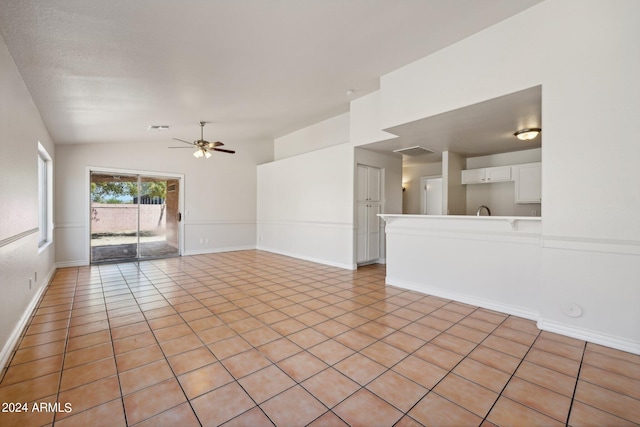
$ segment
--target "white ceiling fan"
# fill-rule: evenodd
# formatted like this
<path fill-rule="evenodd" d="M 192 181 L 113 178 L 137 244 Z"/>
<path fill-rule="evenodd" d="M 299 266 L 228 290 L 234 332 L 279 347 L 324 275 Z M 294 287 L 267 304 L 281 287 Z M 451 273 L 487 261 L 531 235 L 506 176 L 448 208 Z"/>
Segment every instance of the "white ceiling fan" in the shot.
<path fill-rule="evenodd" d="M 193 154 L 194 157 L 199 158 L 208 158 L 212 155 L 209 151 L 216 151 L 234 154 L 236 151 L 219 148 L 217 148 L 224 145 L 221 141 L 211 142 L 204 140 L 203 131 L 204 127 L 207 122 L 201 121 L 199 122 L 201 129 L 201 138 L 193 142 L 189 142 L 178 138 L 173 138 L 174 140 L 179 141 L 192 146 L 192 147 L 168 147 L 171 148 L 190 148 L 194 147 L 197 149 Z"/>

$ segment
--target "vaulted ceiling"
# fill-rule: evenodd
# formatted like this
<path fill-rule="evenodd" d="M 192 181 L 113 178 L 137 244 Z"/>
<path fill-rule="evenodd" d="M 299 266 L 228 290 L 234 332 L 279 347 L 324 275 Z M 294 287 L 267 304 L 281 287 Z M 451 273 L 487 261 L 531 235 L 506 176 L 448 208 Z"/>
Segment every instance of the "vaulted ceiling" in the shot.
<path fill-rule="evenodd" d="M 207 137 L 228 142 L 244 140 L 268 140 L 348 110 L 350 100 L 377 90 L 380 76 L 469 36 L 540 2 L 538 0 L 105 0 L 0 0 L 0 32 L 56 144 L 127 142 L 169 142 L 171 138 L 196 139 L 199 135 L 198 121 L 208 121 Z M 169 131 L 149 131 L 149 125 L 170 125 Z"/>

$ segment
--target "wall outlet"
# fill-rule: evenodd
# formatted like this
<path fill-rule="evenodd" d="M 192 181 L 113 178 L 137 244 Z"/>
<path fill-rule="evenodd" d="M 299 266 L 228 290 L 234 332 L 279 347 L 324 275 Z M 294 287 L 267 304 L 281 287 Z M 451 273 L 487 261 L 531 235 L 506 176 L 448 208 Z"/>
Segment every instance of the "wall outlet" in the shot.
<path fill-rule="evenodd" d="M 209 244 L 209 238 L 206 238 L 205 240 L 205 244 Z"/>
<path fill-rule="evenodd" d="M 202 244 L 204 243 L 204 239 L 202 238 L 200 238 L 199 243 Z"/>

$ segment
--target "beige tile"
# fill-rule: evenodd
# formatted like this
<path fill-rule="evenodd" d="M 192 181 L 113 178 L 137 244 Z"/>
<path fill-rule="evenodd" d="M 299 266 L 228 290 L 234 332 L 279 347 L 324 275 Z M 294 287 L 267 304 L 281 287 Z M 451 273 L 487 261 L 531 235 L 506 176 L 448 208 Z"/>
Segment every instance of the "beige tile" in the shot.
<path fill-rule="evenodd" d="M 233 356 L 251 349 L 253 346 L 240 336 L 234 336 L 208 345 L 209 348 L 214 355 L 220 360 Z"/>
<path fill-rule="evenodd" d="M 220 363 L 216 362 L 186 373 L 178 377 L 178 379 L 184 391 L 190 400 L 233 381 L 234 379 Z"/>
<path fill-rule="evenodd" d="M 118 372 L 124 372 L 128 370 L 133 369 L 164 358 L 164 356 L 160 348 L 157 344 L 149 346 L 118 355 L 116 357 L 116 361 Z"/>
<path fill-rule="evenodd" d="M 572 377 L 542 366 L 537 365 L 527 361 L 523 361 L 516 372 L 515 376 L 551 390 L 568 397 L 572 397 L 576 386 L 576 378 Z"/>
<path fill-rule="evenodd" d="M 358 351 L 366 347 L 376 341 L 376 339 L 360 332 L 353 330 L 351 330 L 335 337 L 334 338 L 336 341 L 352 349 L 353 350 Z"/>
<path fill-rule="evenodd" d="M 92 362 L 109 357 L 113 357 L 113 348 L 112 343 L 106 342 L 98 345 L 66 353 L 64 361 L 64 365 L 65 369 Z"/>
<path fill-rule="evenodd" d="M 223 360 L 222 363 L 236 379 L 238 379 L 265 367 L 271 363 L 268 359 L 255 349 L 252 349 L 236 355 Z"/>
<path fill-rule="evenodd" d="M 57 420 L 55 425 L 59 427 L 83 427 L 87 426 L 98 427 L 125 427 L 126 423 L 124 413 L 122 399 L 116 399 L 111 401 L 94 407 L 85 411 L 79 412 L 74 410 L 70 416 L 61 420 Z"/>
<path fill-rule="evenodd" d="M 326 406 L 330 409 L 352 394 L 360 388 L 360 385 L 348 378 L 343 374 L 332 368 L 328 368 L 313 376 L 301 383 L 301 385 Z"/>
<path fill-rule="evenodd" d="M 306 425 L 314 420 L 327 411 L 326 407 L 299 385 L 296 385 L 262 404 L 261 407 L 268 417 L 278 426 L 287 426 Z"/>
<path fill-rule="evenodd" d="M 350 271 L 254 250 L 142 262 L 59 269 L 21 340 L 0 387 L 0 401 L 70 401 L 74 412 L 56 414 L 56 425 L 124 425 L 122 390 L 129 425 L 217 425 L 238 426 L 379 424 L 406 427 L 421 425 L 549 425 L 564 424 L 569 413 L 568 425 L 640 425 L 637 403 L 640 399 L 640 356 L 536 329 L 533 321 L 385 285 L 385 266 L 373 265 Z M 29 422 L 41 426 L 54 421 L 51 417 L 31 417 Z M 579 371 L 580 377 L 572 409 L 568 411 Z M 4 416 L 0 423 L 30 425 Z M 268 409 L 270 420 L 255 402 Z M 495 401 L 485 421 L 481 419 Z"/>
<path fill-rule="evenodd" d="M 514 377 L 509 383 L 502 395 L 507 397 L 530 408 L 534 409 L 561 422 L 566 422 L 568 417 L 571 398 L 559 394 L 550 390 L 524 380 Z"/>
<path fill-rule="evenodd" d="M 308 427 L 348 427 L 348 425 L 336 415 L 330 411 L 324 414 L 312 422 Z"/>
<path fill-rule="evenodd" d="M 406 412 L 425 395 L 429 391 L 427 389 L 401 375 L 400 375 L 391 370 L 384 373 L 366 386 L 366 388 L 401 411 Z"/>
<path fill-rule="evenodd" d="M 65 350 L 65 340 L 60 340 L 49 343 L 17 350 L 11 361 L 11 365 L 17 365 L 53 356 L 63 354 Z"/>
<path fill-rule="evenodd" d="M 449 350 L 445 349 L 434 344 L 429 343 L 412 353 L 416 356 L 419 357 L 428 362 L 437 365 L 446 370 L 450 370 L 462 360 L 464 356 Z"/>
<path fill-rule="evenodd" d="M 173 374 L 167 361 L 162 359 L 119 374 L 121 388 L 123 395 L 126 395 L 161 382 L 173 378 Z"/>
<path fill-rule="evenodd" d="M 560 427 L 565 424 L 558 421 L 539 412 L 525 406 L 512 400 L 502 396 L 498 400 L 487 417 L 487 420 L 498 426 L 524 426 L 529 425 L 554 427 Z"/>
<path fill-rule="evenodd" d="M 336 341 L 330 339 L 308 349 L 309 352 L 328 364 L 332 365 L 348 357 L 354 353 L 354 351 Z"/>
<path fill-rule="evenodd" d="M 213 426 L 220 425 L 254 407 L 255 404 L 242 388 L 237 383 L 233 382 L 192 400 L 192 405 L 200 421 L 204 425 L 209 425 Z"/>
<path fill-rule="evenodd" d="M 509 374 L 469 358 L 465 358 L 461 363 L 456 366 L 453 372 L 458 375 L 497 393 L 501 393 L 503 389 L 511 377 Z"/>
<path fill-rule="evenodd" d="M 334 367 L 348 377 L 361 385 L 365 385 L 388 369 L 386 367 L 360 354 L 357 353 L 334 365 Z"/>
<path fill-rule="evenodd" d="M 449 374 L 432 390 L 438 394 L 455 403 L 480 417 L 484 418 L 498 397 L 498 393 L 492 391 L 473 382 L 453 374 Z"/>
<path fill-rule="evenodd" d="M 428 394 L 408 412 L 409 416 L 424 425 L 433 426 L 472 426 L 480 425 L 483 419 L 476 415 L 440 396 L 432 392 Z"/>
<path fill-rule="evenodd" d="M 63 418 L 75 414 L 121 397 L 120 392 L 118 378 L 115 375 L 74 388 L 67 391 L 63 391 L 59 393 L 58 401 L 64 403 L 71 403 L 74 412 L 68 413 L 56 414 L 56 419 Z"/>
<path fill-rule="evenodd" d="M 222 425 L 225 427 L 245 427 L 249 426 L 254 427 L 273 427 L 274 425 L 264 413 L 260 408 L 256 407 L 239 415 L 227 422 Z"/>
<path fill-rule="evenodd" d="M 195 414 L 188 403 L 183 403 L 157 415 L 153 416 L 138 424 L 136 424 L 136 427 L 178 426 L 183 427 L 199 427 L 200 425 Z"/>
<path fill-rule="evenodd" d="M 247 393 L 259 404 L 288 389 L 296 384 L 292 379 L 277 367 L 275 365 L 271 365 L 239 380 L 239 382 Z"/>
<path fill-rule="evenodd" d="M 261 346 L 257 349 L 263 354 L 269 358 L 272 362 L 278 362 L 295 354 L 303 350 L 298 346 L 286 338 L 282 338 Z"/>
<path fill-rule="evenodd" d="M 406 357 L 409 354 L 403 351 L 383 342 L 379 341 L 363 349 L 360 353 L 388 368 L 394 365 Z"/>
<path fill-rule="evenodd" d="M 592 384 L 585 381 L 579 380 L 576 388 L 575 399 L 576 400 L 596 408 L 610 413 L 633 423 L 640 424 L 640 407 L 637 400 L 621 394 Z"/>
<path fill-rule="evenodd" d="M 327 368 L 329 366 L 313 355 L 305 351 L 303 351 L 292 356 L 277 363 L 278 366 L 291 377 L 298 382 L 304 381 L 306 379 Z"/>
<path fill-rule="evenodd" d="M 595 408 L 578 401 L 574 401 L 572 408 L 568 425 L 576 427 L 596 427 L 607 426 L 628 427 L 637 426 L 638 424 L 620 418 L 612 414 Z"/>
<path fill-rule="evenodd" d="M 64 370 L 62 374 L 62 378 L 60 386 L 61 391 L 67 390 L 107 377 L 115 375 L 116 373 L 115 359 L 112 356 L 98 361 Z"/>
<path fill-rule="evenodd" d="M 335 407 L 333 410 L 340 418 L 344 420 L 351 426 L 367 426 L 380 425 L 391 426 L 403 416 L 403 413 L 399 411 L 391 405 L 366 389 L 362 389 Z"/>
<path fill-rule="evenodd" d="M 174 378 L 139 391 L 124 397 L 124 403 L 128 424 L 135 424 L 163 412 L 168 409 L 177 406 L 186 401 L 186 399 L 176 379 Z"/>
<path fill-rule="evenodd" d="M 395 371 L 428 389 L 432 388 L 446 375 L 448 371 L 433 364 L 411 355 L 392 368 Z"/>

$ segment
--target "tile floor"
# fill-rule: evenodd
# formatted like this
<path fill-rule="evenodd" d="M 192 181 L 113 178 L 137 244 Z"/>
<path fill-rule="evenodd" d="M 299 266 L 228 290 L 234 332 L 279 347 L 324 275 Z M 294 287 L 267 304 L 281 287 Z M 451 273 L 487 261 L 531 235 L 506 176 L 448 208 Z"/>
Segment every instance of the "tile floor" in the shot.
<path fill-rule="evenodd" d="M 447 425 L 462 426 L 571 425 L 623 426 L 640 424 L 640 356 L 538 330 L 532 321 L 385 285 L 383 266 L 368 266 L 353 272 L 258 251 L 245 251 L 142 262 L 59 269 L 33 316 L 7 368 L 2 371 L 0 403 L 27 403 L 28 413 L 0 412 L 0 426 L 17 426 L 209 426 L 390 426 Z M 34 411 L 33 404 L 45 405 L 43 411 Z"/>

